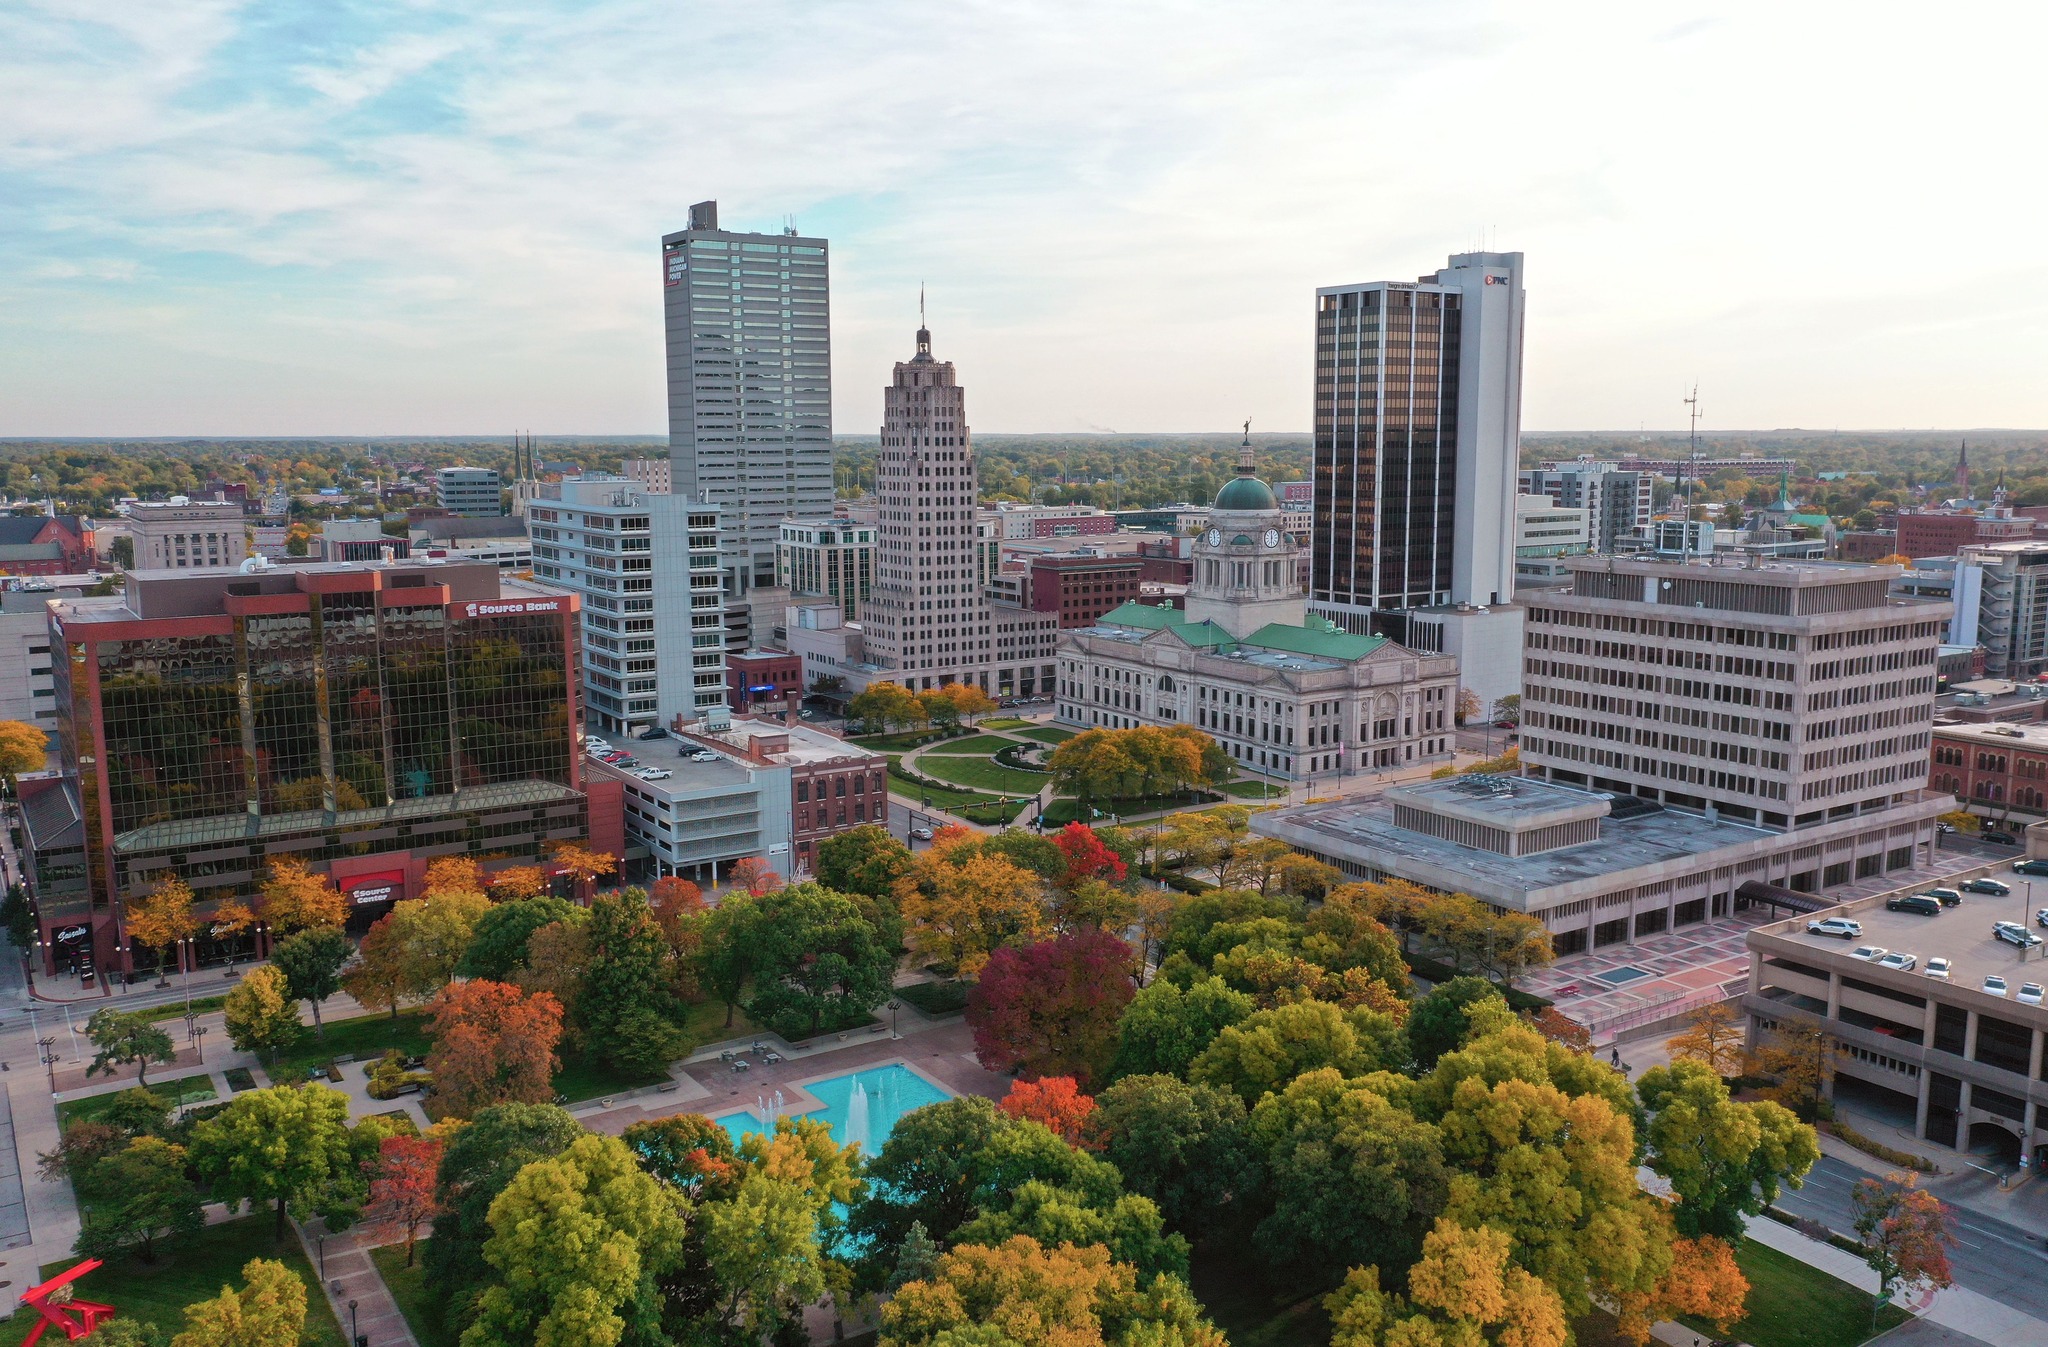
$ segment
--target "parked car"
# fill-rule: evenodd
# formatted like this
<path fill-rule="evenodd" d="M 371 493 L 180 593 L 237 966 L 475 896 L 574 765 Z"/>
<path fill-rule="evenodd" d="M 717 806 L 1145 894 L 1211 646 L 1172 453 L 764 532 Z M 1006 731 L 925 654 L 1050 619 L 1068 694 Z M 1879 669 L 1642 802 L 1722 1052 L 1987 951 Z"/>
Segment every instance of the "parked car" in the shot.
<path fill-rule="evenodd" d="M 1847 918 L 1831 917 L 1808 922 L 1807 933 L 1851 939 L 1861 938 L 1862 928 L 1859 922 Z"/>
<path fill-rule="evenodd" d="M 1930 916 L 1939 916 L 1942 909 L 1941 900 L 1922 894 L 1893 897 L 1887 900 L 1886 905 L 1887 910 Z"/>
<path fill-rule="evenodd" d="M 1986 829 L 1979 833 L 1980 840 L 1998 845 L 2015 846 L 2020 844 L 2018 836 L 2002 830 Z"/>
<path fill-rule="evenodd" d="M 585 741 L 585 748 L 590 751 L 601 752 L 611 751 L 612 746 L 609 742 L 601 738 L 593 737 L 587 737 Z"/>
<path fill-rule="evenodd" d="M 933 841 L 934 834 L 930 828 L 921 826 L 910 829 L 909 834 L 912 839 L 922 841 Z"/>
<path fill-rule="evenodd" d="M 1979 877 L 1966 881 L 1959 886 L 1964 892 L 1997 896 L 2009 896 L 2011 892 L 2010 886 L 2002 882 L 1984 877 Z"/>
<path fill-rule="evenodd" d="M 1937 822 L 1936 827 L 1938 835 L 1954 835 L 1957 830 L 1953 825 L 1943 822 Z"/>
<path fill-rule="evenodd" d="M 2004 977 L 1995 974 L 1985 976 L 1982 985 L 1982 990 L 1986 993 L 1994 996 L 2003 997 L 2007 995 L 2007 983 Z"/>
<path fill-rule="evenodd" d="M 2034 934 L 2018 922 L 2006 921 L 1994 922 L 1994 936 L 1997 940 L 2025 948 L 2042 944 L 2042 938 Z"/>
<path fill-rule="evenodd" d="M 2043 1003 L 2044 995 L 2044 989 L 2042 984 L 2030 982 L 2022 985 L 2014 998 L 2021 1003 L 2038 1006 Z"/>
<path fill-rule="evenodd" d="M 1951 976 L 1951 964 L 1949 958 L 1942 956 L 1932 956 L 1923 971 L 1925 976 L 1942 980 L 1949 980 Z"/>
<path fill-rule="evenodd" d="M 1954 889 L 1942 887 L 1938 887 L 1923 891 L 1924 896 L 1935 898 L 1942 906 L 1949 907 L 1959 906 L 1961 902 L 1961 893 Z"/>
<path fill-rule="evenodd" d="M 701 749 L 687 755 L 690 760 L 698 762 L 718 762 L 721 756 L 713 751 L 706 749 Z"/>
<path fill-rule="evenodd" d="M 2031 859 L 2013 862 L 2012 869 L 2014 873 L 2040 877 L 2048 877 L 2048 860 L 2040 859 Z"/>
<path fill-rule="evenodd" d="M 1877 961 L 1877 966 L 1898 971 L 1913 971 L 1917 966 L 1917 959 L 1914 955 L 1902 952 L 1892 952 Z"/>
<path fill-rule="evenodd" d="M 2035 916 L 2036 924 L 2048 929 L 2048 908 L 2037 909 Z"/>
<path fill-rule="evenodd" d="M 1851 952 L 1849 957 L 1870 962 L 1874 962 L 1884 957 L 1890 951 L 1884 947 L 1878 946 L 1861 946 Z"/>
<path fill-rule="evenodd" d="M 636 737 L 642 740 L 657 740 L 669 737 L 669 732 L 661 726 L 650 726 Z"/>
<path fill-rule="evenodd" d="M 651 781 L 670 779 L 674 775 L 672 771 L 665 769 L 649 767 L 639 769 L 633 774 L 640 779 Z"/>

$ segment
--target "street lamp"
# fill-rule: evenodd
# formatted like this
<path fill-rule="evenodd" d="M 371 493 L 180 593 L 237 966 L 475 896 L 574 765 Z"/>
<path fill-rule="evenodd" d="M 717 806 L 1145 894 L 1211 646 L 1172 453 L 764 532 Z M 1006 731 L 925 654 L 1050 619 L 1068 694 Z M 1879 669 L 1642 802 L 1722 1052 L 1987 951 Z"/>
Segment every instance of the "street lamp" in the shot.
<path fill-rule="evenodd" d="M 898 1013 L 900 1009 L 900 1001 L 891 999 L 886 1006 L 892 1012 L 892 1022 L 891 1027 L 892 1039 L 900 1039 L 900 1033 L 898 1029 Z"/>
<path fill-rule="evenodd" d="M 348 1303 L 351 1319 L 351 1337 L 359 1343 L 361 1339 L 358 1329 L 357 1311 L 358 1302 L 352 1298 Z"/>
<path fill-rule="evenodd" d="M 184 1018 L 188 1032 L 188 1046 L 196 1043 L 195 1027 L 197 1015 L 188 1008 Z"/>
<path fill-rule="evenodd" d="M 200 1026 L 193 1030 L 198 1063 L 203 1064 L 203 1039 L 208 1031 L 205 1026 Z"/>
<path fill-rule="evenodd" d="M 53 1098 L 57 1092 L 54 1075 L 54 1065 L 57 1059 L 53 1050 L 56 1040 L 52 1037 L 46 1037 L 37 1040 L 41 1053 L 40 1061 L 47 1067 L 50 1088 Z"/>

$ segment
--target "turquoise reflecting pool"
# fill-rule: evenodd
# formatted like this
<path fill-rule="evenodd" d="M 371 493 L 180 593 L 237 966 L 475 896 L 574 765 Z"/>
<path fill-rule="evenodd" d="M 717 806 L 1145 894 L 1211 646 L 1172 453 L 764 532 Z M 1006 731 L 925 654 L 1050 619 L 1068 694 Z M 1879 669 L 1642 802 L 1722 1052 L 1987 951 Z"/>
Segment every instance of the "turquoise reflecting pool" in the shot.
<path fill-rule="evenodd" d="M 813 1082 L 802 1087 L 821 1101 L 824 1107 L 806 1112 L 789 1103 L 776 1113 L 772 1092 L 760 1098 L 757 1105 L 775 1116 L 801 1116 L 822 1119 L 830 1125 L 833 1137 L 841 1145 L 859 1141 L 866 1156 L 876 1155 L 900 1118 L 914 1109 L 951 1098 L 951 1094 L 901 1065 L 887 1064 Z M 737 1144 L 745 1135 L 769 1133 L 772 1126 L 751 1112 L 727 1113 L 716 1117 Z"/>

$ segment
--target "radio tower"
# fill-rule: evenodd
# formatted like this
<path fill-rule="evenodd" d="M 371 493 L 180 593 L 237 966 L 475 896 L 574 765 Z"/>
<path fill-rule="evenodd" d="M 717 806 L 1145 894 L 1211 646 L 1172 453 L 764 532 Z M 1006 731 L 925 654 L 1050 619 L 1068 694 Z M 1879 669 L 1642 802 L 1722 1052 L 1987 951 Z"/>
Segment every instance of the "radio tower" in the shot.
<path fill-rule="evenodd" d="M 1698 450 L 1697 445 L 1697 426 L 1700 415 L 1697 380 L 1695 380 L 1689 393 L 1683 400 L 1688 407 L 1689 421 L 1689 448 L 1686 466 L 1681 473 L 1680 486 L 1683 492 L 1685 505 L 1681 525 L 1681 562 L 1689 558 L 1690 527 L 1693 504 L 1693 482 L 1697 475 Z"/>

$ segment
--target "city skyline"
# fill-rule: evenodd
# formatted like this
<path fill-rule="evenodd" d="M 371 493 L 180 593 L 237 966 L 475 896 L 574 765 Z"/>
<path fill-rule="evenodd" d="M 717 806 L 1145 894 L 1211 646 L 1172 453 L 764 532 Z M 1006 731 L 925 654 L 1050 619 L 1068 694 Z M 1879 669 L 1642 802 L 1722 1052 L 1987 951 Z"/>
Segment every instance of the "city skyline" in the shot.
<path fill-rule="evenodd" d="M 837 424 L 875 423 L 874 373 L 889 365 L 925 281 L 933 320 L 977 371 L 983 433 L 1198 430 L 1237 424 L 1308 428 L 1314 289 L 1407 273 L 1415 259 L 1483 247 L 1529 256 L 1528 430 L 1674 428 L 1692 379 L 1703 385 L 1704 427 L 2048 425 L 2036 381 L 2044 320 L 2032 263 L 1996 263 L 1999 223 L 2033 213 L 2042 188 L 2016 172 L 2037 11 L 2009 6 L 1992 45 L 1973 27 L 1842 26 L 1820 7 L 1712 6 L 1683 21 L 1595 3 L 1525 15 L 1486 5 L 1385 5 L 1337 25 L 1308 8 L 1181 15 L 1094 11 L 1068 25 L 988 11 L 906 46 L 885 14 L 836 6 L 773 38 L 739 15 L 520 5 L 475 21 L 372 8 L 301 25 L 229 3 L 82 19 L 11 17 L 0 78 L 0 229 L 16 262 L 0 289 L 0 428 L 14 435 L 462 434 L 512 423 L 551 433 L 655 433 L 664 428 L 657 240 L 684 225 L 690 202 L 719 198 L 732 227 L 833 239 Z M 1937 190 L 1884 194 L 1903 163 L 1930 163 Z M 942 66 L 972 79 L 917 78 Z"/>

